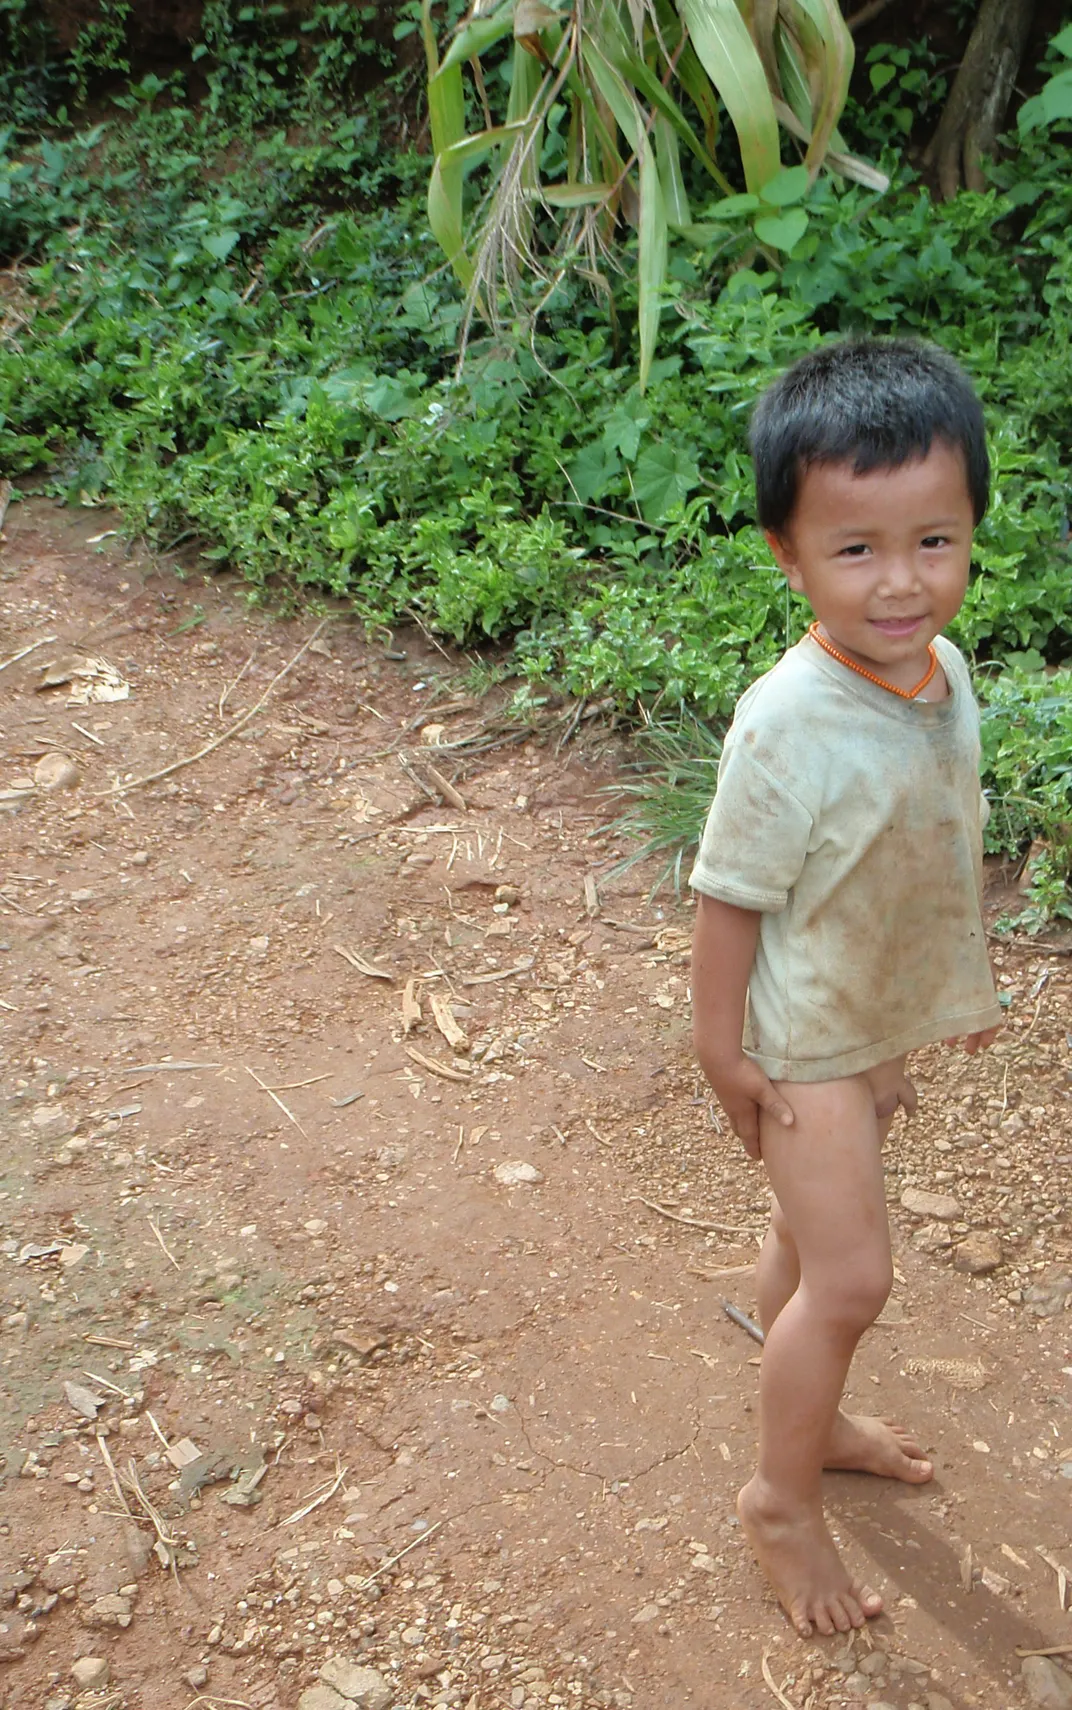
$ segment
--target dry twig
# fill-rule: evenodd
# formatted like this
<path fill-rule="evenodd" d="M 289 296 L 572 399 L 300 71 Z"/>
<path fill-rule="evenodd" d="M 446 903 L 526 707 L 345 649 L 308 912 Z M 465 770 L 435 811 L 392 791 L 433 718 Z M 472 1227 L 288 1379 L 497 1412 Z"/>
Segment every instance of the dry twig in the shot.
<path fill-rule="evenodd" d="M 752 1234 L 750 1230 L 720 1223 L 697 1219 L 676 1212 L 641 1195 L 634 1195 L 630 1197 L 671 1221 L 708 1232 L 715 1232 L 730 1237 L 748 1237 Z"/>
<path fill-rule="evenodd" d="M 149 1225 L 165 1256 L 177 1271 L 181 1270 L 179 1263 L 170 1252 L 165 1243 L 159 1228 L 151 1218 L 148 1218 Z"/>
<path fill-rule="evenodd" d="M 387 1560 L 362 1582 L 360 1589 L 364 1590 L 412 1550 L 428 1541 L 443 1525 L 444 1521 L 438 1521 L 405 1547 Z"/>
<path fill-rule="evenodd" d="M 796 1708 L 785 1694 L 776 1684 L 769 1665 L 770 1649 L 763 1654 L 761 1665 L 763 1679 L 784 1710 L 796 1710 Z"/>
<path fill-rule="evenodd" d="M 0 671 L 5 670 L 34 651 L 39 647 L 57 641 L 57 636 L 46 636 L 22 649 L 6 659 L 0 662 Z"/>
<path fill-rule="evenodd" d="M 246 726 L 266 703 L 277 685 L 299 662 L 331 619 L 323 619 L 298 651 L 273 678 L 257 702 L 225 731 L 192 754 L 182 758 L 154 772 L 124 783 L 118 783 L 107 790 L 93 793 L 98 796 L 113 797 L 124 795 L 134 790 L 167 777 L 179 770 L 194 764 L 207 756 Z"/>
<path fill-rule="evenodd" d="M 255 1081 L 268 1095 L 289 1120 L 307 1140 L 309 1137 L 299 1121 L 285 1104 L 271 1088 L 267 1086 L 253 1070 L 246 1065 L 247 1071 Z"/>
<path fill-rule="evenodd" d="M 342 1484 L 348 1471 L 348 1467 L 341 1467 L 337 1458 L 336 1463 L 336 1474 L 326 1487 L 317 1492 L 292 1514 L 279 1522 L 280 1526 L 293 1525 L 324 1504 L 335 1494 Z"/>

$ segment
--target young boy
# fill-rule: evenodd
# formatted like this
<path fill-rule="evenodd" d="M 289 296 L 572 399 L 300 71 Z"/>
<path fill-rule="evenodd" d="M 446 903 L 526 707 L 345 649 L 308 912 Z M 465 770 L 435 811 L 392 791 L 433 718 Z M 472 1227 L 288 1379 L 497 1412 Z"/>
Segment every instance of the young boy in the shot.
<path fill-rule="evenodd" d="M 758 1469 L 739 1495 L 739 1517 L 757 1557 L 799 1634 L 845 1632 L 881 1611 L 881 1597 L 852 1580 L 823 1521 L 821 1470 L 846 1467 L 923 1484 L 933 1473 L 917 1444 L 896 1425 L 844 1415 L 838 1406 L 857 1341 L 878 1316 L 892 1286 L 892 1259 L 880 1150 L 896 1110 L 916 1108 L 905 1055 L 923 1044 L 961 1039 L 969 1053 L 990 1043 L 1000 1023 L 980 912 L 981 848 L 978 717 L 963 657 L 940 633 L 960 609 L 968 583 L 973 529 L 988 505 L 989 467 L 981 408 L 963 371 L 935 346 L 865 339 L 824 345 L 795 364 L 761 397 L 751 428 L 760 523 L 791 589 L 806 596 L 816 619 L 807 636 L 741 698 L 723 750 L 718 787 L 690 882 L 699 894 L 693 958 L 694 1039 L 700 1063 L 750 1157 L 763 1159 L 773 1193 L 772 1218 L 758 1264 L 758 1302 L 766 1339 L 761 1371 Z"/>

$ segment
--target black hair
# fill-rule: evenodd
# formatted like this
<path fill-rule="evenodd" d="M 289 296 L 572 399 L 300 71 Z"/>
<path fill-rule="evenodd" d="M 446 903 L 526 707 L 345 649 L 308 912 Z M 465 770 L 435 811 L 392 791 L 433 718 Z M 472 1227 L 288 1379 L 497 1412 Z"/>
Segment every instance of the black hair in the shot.
<path fill-rule="evenodd" d="M 905 339 L 863 338 L 839 340 L 816 348 L 791 366 L 761 395 L 751 420 L 751 440 L 760 526 L 779 533 L 790 521 L 797 499 L 801 475 L 814 464 L 849 463 L 857 475 L 925 458 L 936 440 L 963 451 L 969 491 L 977 524 L 989 501 L 990 468 L 982 407 L 966 374 L 950 355 L 933 344 Z"/>

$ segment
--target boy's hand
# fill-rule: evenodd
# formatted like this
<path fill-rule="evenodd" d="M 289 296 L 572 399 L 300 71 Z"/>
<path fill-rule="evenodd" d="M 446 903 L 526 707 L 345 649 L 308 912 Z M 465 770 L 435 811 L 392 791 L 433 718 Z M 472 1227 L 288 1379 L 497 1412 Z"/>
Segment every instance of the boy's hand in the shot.
<path fill-rule="evenodd" d="M 988 1048 L 993 1042 L 1001 1030 L 1002 1026 L 998 1025 L 982 1031 L 970 1034 L 961 1039 L 954 1037 L 943 1041 L 949 1046 L 955 1046 L 960 1043 L 967 1054 L 974 1055 L 980 1050 Z"/>
<path fill-rule="evenodd" d="M 780 1095 L 764 1072 L 750 1059 L 742 1054 L 736 1061 L 716 1065 L 704 1064 L 705 1073 L 728 1117 L 734 1132 L 741 1140 L 748 1155 L 754 1159 L 760 1158 L 759 1112 L 763 1110 L 786 1127 L 794 1123 L 793 1111 Z"/>

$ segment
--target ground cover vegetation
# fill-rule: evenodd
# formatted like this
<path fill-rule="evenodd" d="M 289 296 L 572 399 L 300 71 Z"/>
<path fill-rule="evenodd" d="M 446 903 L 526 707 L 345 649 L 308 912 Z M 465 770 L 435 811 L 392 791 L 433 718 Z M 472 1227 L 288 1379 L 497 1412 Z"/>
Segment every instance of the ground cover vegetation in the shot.
<path fill-rule="evenodd" d="M 863 55 L 839 123 L 839 143 L 890 179 L 884 192 L 836 172 L 799 172 L 805 148 L 785 139 L 772 203 L 748 190 L 734 128 L 691 108 L 710 160 L 675 155 L 691 217 L 667 232 L 655 338 L 640 387 L 643 276 L 624 202 L 609 246 L 513 279 L 492 322 L 470 317 L 465 364 L 457 363 L 467 300 L 427 222 L 428 154 L 420 4 L 257 4 L 207 0 L 189 58 L 162 73 L 130 65 L 128 0 L 107 0 L 64 52 L 30 0 L 0 3 L 0 468 L 77 503 L 115 503 L 130 530 L 166 547 L 182 539 L 243 573 L 253 597 L 300 600 L 327 590 L 385 629 L 412 618 L 459 643 L 499 642 L 492 670 L 520 679 L 519 701 L 537 701 L 549 681 L 658 724 L 657 769 L 698 760 L 707 793 L 720 729 L 742 687 L 801 633 L 804 621 L 752 523 L 746 428 L 751 403 L 775 370 L 831 333 L 886 329 L 937 337 L 971 372 L 988 408 L 995 470 L 993 505 L 979 532 L 975 576 L 954 636 L 973 658 L 983 702 L 991 849 L 1017 857 L 1036 846 L 1031 926 L 1068 911 L 1072 807 L 1072 613 L 1068 465 L 1072 442 L 1072 142 L 1068 121 L 1072 29 L 1058 35 L 982 188 L 936 202 L 913 162 L 940 109 L 954 68 L 928 40 L 874 44 Z M 520 47 L 506 34 L 462 87 L 468 136 L 508 122 Z M 684 791 L 650 794 L 640 814 L 669 848 L 693 833 L 700 813 Z M 539 122 L 539 166 L 549 180 L 569 175 L 569 105 L 551 102 Z M 489 148 L 465 158 L 463 209 L 476 217 L 494 182 Z M 445 52 L 464 9 L 451 0 L 423 14 Z M 534 235 L 555 208 L 533 210 Z"/>

